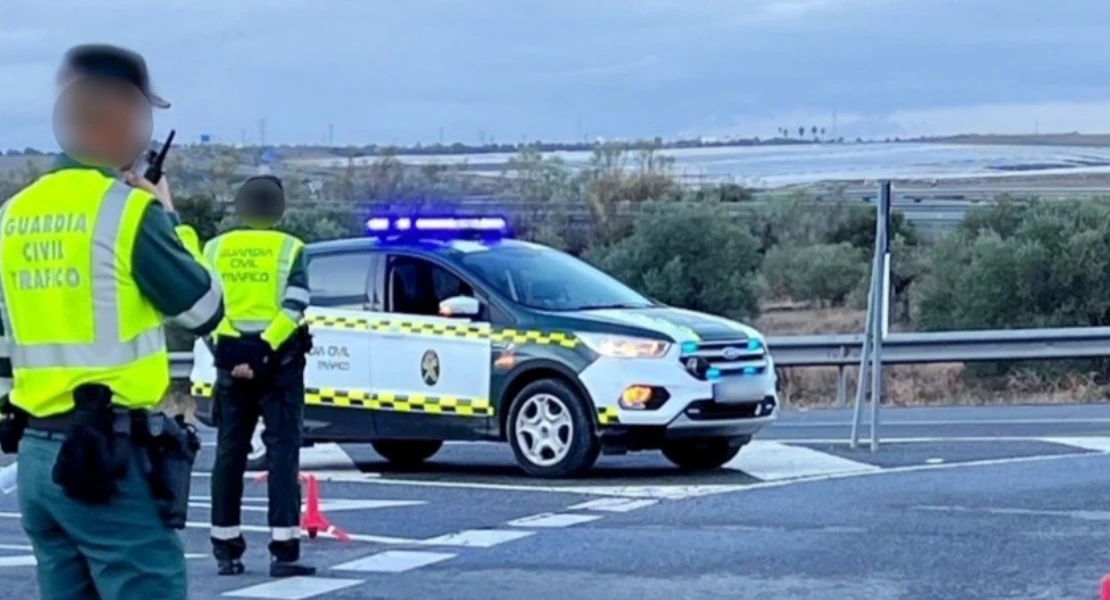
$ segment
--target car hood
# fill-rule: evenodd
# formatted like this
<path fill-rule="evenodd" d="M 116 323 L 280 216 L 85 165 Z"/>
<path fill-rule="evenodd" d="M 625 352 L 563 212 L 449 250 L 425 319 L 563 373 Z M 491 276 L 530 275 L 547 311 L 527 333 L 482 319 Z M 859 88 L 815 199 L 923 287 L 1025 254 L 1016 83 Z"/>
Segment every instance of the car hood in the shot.
<path fill-rule="evenodd" d="M 576 317 L 597 322 L 615 324 L 652 330 L 672 338 L 675 342 L 692 341 L 720 341 L 745 340 L 751 338 L 762 339 L 762 335 L 752 327 L 724 318 L 688 310 L 668 307 L 652 307 L 654 308 L 588 310 L 577 313 Z"/>

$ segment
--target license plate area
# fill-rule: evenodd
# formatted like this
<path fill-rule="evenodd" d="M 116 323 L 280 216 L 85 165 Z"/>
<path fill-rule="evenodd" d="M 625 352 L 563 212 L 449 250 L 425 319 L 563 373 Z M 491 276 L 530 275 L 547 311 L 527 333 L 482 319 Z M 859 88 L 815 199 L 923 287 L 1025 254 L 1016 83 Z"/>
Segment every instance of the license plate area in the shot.
<path fill-rule="evenodd" d="M 732 404 L 759 401 L 763 399 L 758 378 L 752 377 L 735 376 L 733 377 L 725 377 L 713 383 L 713 396 L 714 402 L 724 404 Z"/>

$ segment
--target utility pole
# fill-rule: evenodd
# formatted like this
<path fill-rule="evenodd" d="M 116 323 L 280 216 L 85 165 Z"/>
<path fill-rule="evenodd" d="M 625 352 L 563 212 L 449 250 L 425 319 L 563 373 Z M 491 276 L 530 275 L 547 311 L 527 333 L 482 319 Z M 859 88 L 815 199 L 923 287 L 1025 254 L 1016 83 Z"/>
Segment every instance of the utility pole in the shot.
<path fill-rule="evenodd" d="M 241 128 L 240 130 L 241 136 L 241 145 L 244 146 L 246 145 L 246 139 L 247 133 L 245 128 Z"/>
<path fill-rule="evenodd" d="M 259 134 L 260 146 L 265 146 L 266 142 L 266 119 L 262 117 L 259 121 Z"/>
<path fill-rule="evenodd" d="M 480 146 L 481 144 L 483 147 L 486 143 L 486 133 L 484 129 L 479 131 Z"/>
<path fill-rule="evenodd" d="M 440 145 L 442 145 L 444 141 L 444 127 L 441 125 L 438 130 L 438 140 Z"/>
<path fill-rule="evenodd" d="M 334 124 L 328 123 L 328 129 L 327 142 L 329 147 L 334 147 Z"/>

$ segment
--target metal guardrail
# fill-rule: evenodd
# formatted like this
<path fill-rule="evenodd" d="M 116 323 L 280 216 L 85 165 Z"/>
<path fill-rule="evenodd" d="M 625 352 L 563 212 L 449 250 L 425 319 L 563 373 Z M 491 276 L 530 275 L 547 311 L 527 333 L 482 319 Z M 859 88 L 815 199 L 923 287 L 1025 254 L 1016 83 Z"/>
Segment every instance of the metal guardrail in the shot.
<path fill-rule="evenodd" d="M 883 341 L 883 364 L 912 364 L 1028 360 L 1074 359 L 1110 356 L 1110 327 L 1075 327 L 1071 328 L 1052 328 L 911 333 L 891 333 Z M 864 334 L 844 334 L 840 335 L 772 336 L 767 341 L 777 367 L 858 366 L 864 338 Z M 192 354 L 188 352 L 174 352 L 170 354 L 173 378 L 188 378 L 192 363 Z"/>

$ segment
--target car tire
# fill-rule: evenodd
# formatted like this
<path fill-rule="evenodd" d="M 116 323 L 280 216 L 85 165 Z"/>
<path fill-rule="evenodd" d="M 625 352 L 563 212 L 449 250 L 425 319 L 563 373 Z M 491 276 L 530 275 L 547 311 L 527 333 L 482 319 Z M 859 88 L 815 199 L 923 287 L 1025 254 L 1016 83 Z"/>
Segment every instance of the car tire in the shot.
<path fill-rule="evenodd" d="M 248 454 L 246 466 L 248 471 L 268 471 L 268 455 L 266 447 L 262 439 L 262 435 L 265 428 L 261 418 L 252 433 L 250 445 L 250 453 Z"/>
<path fill-rule="evenodd" d="M 576 476 L 592 468 L 600 453 L 600 443 L 589 409 L 589 403 L 565 382 L 555 379 L 543 379 L 528 384 L 512 400 L 507 422 L 509 444 L 520 467 L 529 475 L 542 478 L 567 478 Z"/>
<path fill-rule="evenodd" d="M 663 446 L 662 451 L 663 455 L 671 462 L 684 470 L 695 471 L 717 469 L 731 461 L 750 440 L 750 437 L 736 438 L 721 437 L 686 440 L 670 442 Z"/>
<path fill-rule="evenodd" d="M 378 440 L 370 442 L 375 451 L 393 465 L 402 468 L 414 468 L 421 465 L 441 449 L 443 442 L 439 440 Z"/>

